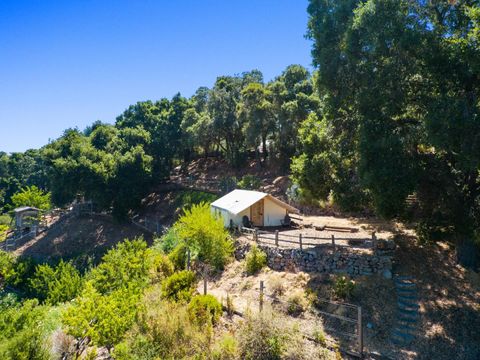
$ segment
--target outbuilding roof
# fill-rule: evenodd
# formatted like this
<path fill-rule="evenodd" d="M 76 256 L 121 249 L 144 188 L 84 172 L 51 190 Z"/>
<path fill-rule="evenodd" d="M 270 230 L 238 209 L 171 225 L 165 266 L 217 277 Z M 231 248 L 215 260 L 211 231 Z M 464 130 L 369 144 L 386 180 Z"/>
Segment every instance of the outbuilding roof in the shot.
<path fill-rule="evenodd" d="M 25 206 L 23 207 L 15 208 L 14 211 L 15 213 L 19 213 L 27 211 L 40 211 L 40 209 L 33 207 Z"/>
<path fill-rule="evenodd" d="M 276 198 L 269 194 L 261 192 L 248 190 L 242 190 L 236 189 L 217 200 L 210 205 L 217 208 L 226 210 L 232 214 L 236 215 L 243 211 L 262 199 L 268 198 L 282 207 L 292 212 L 298 212 L 298 210 L 292 206 Z"/>

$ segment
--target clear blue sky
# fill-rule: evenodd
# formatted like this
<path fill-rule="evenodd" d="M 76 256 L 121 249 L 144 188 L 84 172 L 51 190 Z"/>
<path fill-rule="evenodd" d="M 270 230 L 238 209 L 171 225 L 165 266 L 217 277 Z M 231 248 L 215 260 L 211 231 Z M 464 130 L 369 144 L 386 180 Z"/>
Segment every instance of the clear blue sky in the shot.
<path fill-rule="evenodd" d="M 277 75 L 288 65 L 293 63 L 311 66 L 311 42 L 305 39 L 307 16 L 307 0 L 71 0 L 65 1 L 41 0 L 0 0 L 0 151 L 12 152 L 41 147 L 51 139 L 58 138 L 66 127 L 82 128 L 96 120 L 113 123 L 116 117 L 130 105 L 140 100 L 170 98 L 177 92 L 189 97 L 199 86 L 211 86 L 218 75 L 231 75 L 256 68 L 263 72 L 267 81 Z"/>

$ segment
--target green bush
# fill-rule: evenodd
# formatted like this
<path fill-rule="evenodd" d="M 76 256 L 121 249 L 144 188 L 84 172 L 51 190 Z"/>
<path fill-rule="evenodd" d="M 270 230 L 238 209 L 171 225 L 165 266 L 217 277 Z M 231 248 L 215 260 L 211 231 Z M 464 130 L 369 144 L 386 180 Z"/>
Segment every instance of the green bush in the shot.
<path fill-rule="evenodd" d="M 246 256 L 246 260 L 245 264 L 246 268 L 247 275 L 252 275 L 260 271 L 267 263 L 267 255 L 262 250 L 261 251 L 255 243 L 249 251 Z"/>
<path fill-rule="evenodd" d="M 261 180 L 257 177 L 253 175 L 244 175 L 241 180 L 237 184 L 240 189 L 254 190 L 258 190 L 260 188 L 261 184 Z"/>
<path fill-rule="evenodd" d="M 47 315 L 48 308 L 39 305 L 37 300 L 27 300 L 21 305 L 13 306 L 0 312 L 0 359 L 18 359 L 45 360 L 50 359 L 49 353 L 45 345 L 46 341 L 47 333 L 43 322 Z"/>
<path fill-rule="evenodd" d="M 9 230 L 9 226 L 7 225 L 0 224 L 0 242 L 4 241 L 6 239 L 7 235 L 7 231 Z"/>
<path fill-rule="evenodd" d="M 9 253 L 0 250 L 0 274 L 2 274 L 4 278 L 5 284 L 16 288 L 23 291 L 28 291 L 29 278 L 33 275 L 35 269 L 35 265 L 34 261 L 30 258 L 26 257 L 16 257 Z"/>
<path fill-rule="evenodd" d="M 31 293 L 40 300 L 52 305 L 71 300 L 79 293 L 82 287 L 82 278 L 79 272 L 71 263 L 61 261 L 55 268 L 47 264 L 36 266 L 34 275 L 29 280 L 29 288 Z"/>
<path fill-rule="evenodd" d="M 224 334 L 214 345 L 212 351 L 212 356 L 211 356 L 213 360 L 233 360 L 237 359 L 237 349 L 238 345 L 236 339 L 232 336 L 228 334 Z"/>
<path fill-rule="evenodd" d="M 187 246 L 183 243 L 179 243 L 168 256 L 168 257 L 174 266 L 175 270 L 180 271 L 178 270 L 183 270 L 186 268 L 187 256 Z"/>
<path fill-rule="evenodd" d="M 195 289 L 196 282 L 196 278 L 193 272 L 185 270 L 174 274 L 164 280 L 162 284 L 162 296 L 167 299 L 177 301 L 183 301 L 188 302 L 191 298 Z"/>
<path fill-rule="evenodd" d="M 351 297 L 355 288 L 356 285 L 354 281 L 352 280 L 347 279 L 344 275 L 335 279 L 333 289 L 335 296 L 344 300 Z"/>
<path fill-rule="evenodd" d="M 153 247 L 162 251 L 166 254 L 167 254 L 171 253 L 174 248 L 178 245 L 181 240 L 175 228 L 174 227 L 170 227 L 167 232 L 167 233 L 163 235 L 160 239 L 156 239 L 154 243 Z"/>
<path fill-rule="evenodd" d="M 304 312 L 307 308 L 308 306 L 308 302 L 303 292 L 299 291 L 293 293 L 288 297 L 287 301 L 288 307 L 287 305 L 287 310 L 288 314 L 293 316 L 297 316 Z"/>
<path fill-rule="evenodd" d="M 222 312 L 222 306 L 218 300 L 214 296 L 210 295 L 197 295 L 193 297 L 188 306 L 188 310 L 192 320 L 199 325 L 204 325 L 209 323 L 216 324 L 220 318 Z"/>
<path fill-rule="evenodd" d="M 147 248 L 147 243 L 141 238 L 130 240 L 126 240 L 107 252 L 103 257 L 101 263 L 88 274 L 88 278 L 99 292 L 104 294 L 124 287 L 131 286 L 141 288 L 147 286 L 149 279 L 149 274 L 151 267 L 151 250 Z"/>
<path fill-rule="evenodd" d="M 180 359 L 208 359 L 209 349 L 212 333 L 209 327 L 199 327 L 191 321 L 187 308 L 184 304 L 174 303 L 160 300 L 157 294 L 153 293 L 146 296 L 141 306 L 142 310 L 138 317 L 137 322 L 127 334 L 125 341 L 115 347 L 113 357 L 117 360 L 135 360 Z"/>
<path fill-rule="evenodd" d="M 136 318 L 139 308 L 139 303 L 140 297 L 138 289 L 125 287 L 111 292 L 105 296 L 95 289 L 91 282 L 87 282 L 81 296 L 74 301 L 65 310 L 62 315 L 62 321 L 66 328 L 67 333 L 77 338 L 81 338 L 88 336 L 92 341 L 92 345 L 111 347 L 123 340 L 126 332 L 133 324 Z"/>
<path fill-rule="evenodd" d="M 12 218 L 11 216 L 7 214 L 2 214 L 4 215 L 0 215 L 0 225 L 5 225 L 9 227 L 12 225 Z"/>
<path fill-rule="evenodd" d="M 151 267 L 150 273 L 150 277 L 154 283 L 160 281 L 169 276 L 173 274 L 174 270 L 174 265 L 168 256 L 167 256 L 162 253 L 158 253 L 152 252 Z"/>
<path fill-rule="evenodd" d="M 201 261 L 210 265 L 217 270 L 223 269 L 225 264 L 230 260 L 233 253 L 233 243 L 228 232 L 224 227 L 222 219 L 212 216 L 209 204 L 203 203 L 198 205 L 193 205 L 191 209 L 185 209 L 184 213 L 180 218 L 175 225 L 179 235 L 196 256 Z"/>

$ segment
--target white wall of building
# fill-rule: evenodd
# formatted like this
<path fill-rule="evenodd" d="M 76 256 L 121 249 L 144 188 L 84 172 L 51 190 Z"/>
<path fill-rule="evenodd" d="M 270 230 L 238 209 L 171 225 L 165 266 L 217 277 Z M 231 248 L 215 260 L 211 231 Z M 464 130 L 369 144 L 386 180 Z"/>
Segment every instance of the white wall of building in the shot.
<path fill-rule="evenodd" d="M 265 198 L 264 205 L 264 226 L 281 226 L 281 221 L 283 221 L 287 212 L 285 208 L 268 198 Z"/>
<path fill-rule="evenodd" d="M 264 198 L 264 226 L 281 226 L 281 222 L 284 218 L 287 212 L 287 210 L 275 202 L 268 198 Z M 250 219 L 250 208 L 245 209 L 240 213 L 236 215 L 232 214 L 226 210 L 222 209 L 216 208 L 212 206 L 211 209 L 212 214 L 223 217 L 224 226 L 229 228 L 231 219 L 236 226 L 242 225 L 242 220 L 245 215 Z"/>

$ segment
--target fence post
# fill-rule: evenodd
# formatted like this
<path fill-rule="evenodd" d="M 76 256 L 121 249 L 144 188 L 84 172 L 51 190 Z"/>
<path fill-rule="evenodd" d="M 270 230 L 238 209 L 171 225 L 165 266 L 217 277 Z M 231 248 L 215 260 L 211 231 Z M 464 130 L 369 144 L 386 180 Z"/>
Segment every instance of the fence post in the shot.
<path fill-rule="evenodd" d="M 372 245 L 375 250 L 377 246 L 376 236 L 376 232 L 374 230 L 372 233 Z"/>
<path fill-rule="evenodd" d="M 299 237 L 299 245 L 301 250 L 303 250 L 302 239 L 302 235 L 300 232 Z"/>
<path fill-rule="evenodd" d="M 190 264 L 191 260 L 190 249 L 187 249 L 187 270 L 190 271 Z"/>
<path fill-rule="evenodd" d="M 362 314 L 362 308 L 360 305 L 358 308 L 358 324 L 357 322 L 358 330 L 358 339 L 359 353 L 361 358 L 363 358 L 363 333 Z"/>
<path fill-rule="evenodd" d="M 333 234 L 332 233 L 331 238 L 333 249 L 335 251 L 336 251 L 335 238 Z"/>
<path fill-rule="evenodd" d="M 264 292 L 264 281 L 260 281 L 260 292 L 259 305 L 259 309 L 261 313 L 263 310 Z"/>
<path fill-rule="evenodd" d="M 254 241 L 257 242 L 258 242 L 258 230 L 256 229 L 255 228 L 253 233 Z"/>
<path fill-rule="evenodd" d="M 207 295 L 207 278 L 205 274 L 204 279 L 204 285 L 203 283 L 204 287 L 204 295 Z"/>
<path fill-rule="evenodd" d="M 277 230 L 275 230 L 275 244 L 277 248 L 279 245 L 279 231 Z"/>

